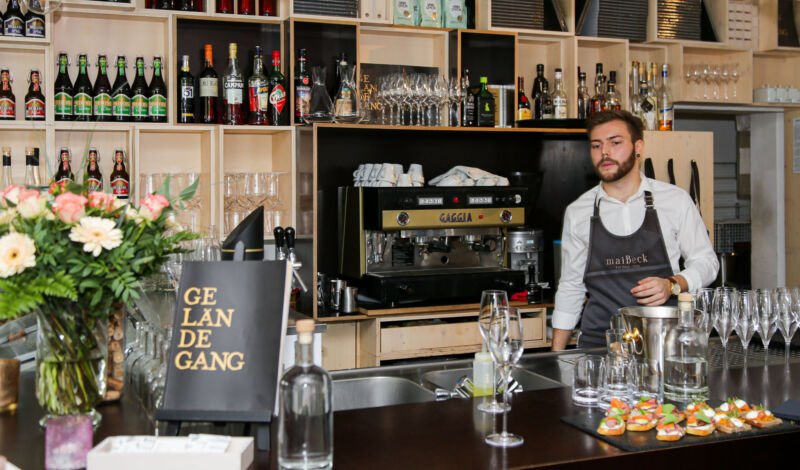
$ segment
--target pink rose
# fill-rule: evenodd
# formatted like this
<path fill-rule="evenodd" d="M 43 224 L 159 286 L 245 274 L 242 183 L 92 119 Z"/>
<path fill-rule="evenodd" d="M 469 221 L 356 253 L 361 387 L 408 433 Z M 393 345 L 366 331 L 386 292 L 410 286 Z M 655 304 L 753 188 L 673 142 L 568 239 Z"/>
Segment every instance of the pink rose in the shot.
<path fill-rule="evenodd" d="M 22 217 L 27 218 L 33 218 L 47 212 L 47 196 L 43 195 L 37 190 L 22 190 L 18 196 L 19 202 L 17 206 L 17 209 Z"/>
<path fill-rule="evenodd" d="M 25 187 L 17 185 L 10 185 L 4 189 L 0 195 L 0 204 L 4 207 L 8 207 L 9 202 L 15 205 L 19 203 L 19 196 L 20 192 L 25 191 Z"/>
<path fill-rule="evenodd" d="M 163 209 L 170 205 L 166 197 L 161 194 L 148 194 L 146 198 L 140 201 L 139 215 L 143 218 L 150 221 L 158 219 Z"/>
<path fill-rule="evenodd" d="M 53 205 L 53 209 L 57 216 L 65 223 L 72 223 L 76 222 L 85 215 L 85 207 L 88 201 L 86 197 L 68 192 L 57 196 Z"/>
<path fill-rule="evenodd" d="M 107 211 L 113 211 L 115 208 L 115 204 L 116 198 L 113 194 L 94 191 L 89 194 L 89 207 L 94 208 L 101 209 Z"/>

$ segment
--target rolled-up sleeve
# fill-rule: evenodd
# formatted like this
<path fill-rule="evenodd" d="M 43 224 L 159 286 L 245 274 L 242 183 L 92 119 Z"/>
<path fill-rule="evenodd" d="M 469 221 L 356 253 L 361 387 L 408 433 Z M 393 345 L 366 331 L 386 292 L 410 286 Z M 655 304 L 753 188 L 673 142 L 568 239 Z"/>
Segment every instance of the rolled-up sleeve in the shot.
<path fill-rule="evenodd" d="M 561 244 L 561 255 L 562 263 L 561 274 L 555 299 L 555 306 L 552 318 L 552 326 L 557 329 L 572 330 L 577 324 L 580 318 L 585 300 L 586 290 L 583 279 L 588 253 L 587 240 L 582 240 L 576 231 L 576 223 L 574 211 L 568 207 L 565 213 Z"/>
<path fill-rule="evenodd" d="M 686 279 L 689 292 L 709 285 L 716 279 L 719 267 L 719 262 L 716 254 L 713 249 L 705 224 L 696 206 L 688 196 L 683 199 L 686 206 L 684 218 L 681 222 L 678 234 L 678 242 L 685 269 L 678 273 Z"/>

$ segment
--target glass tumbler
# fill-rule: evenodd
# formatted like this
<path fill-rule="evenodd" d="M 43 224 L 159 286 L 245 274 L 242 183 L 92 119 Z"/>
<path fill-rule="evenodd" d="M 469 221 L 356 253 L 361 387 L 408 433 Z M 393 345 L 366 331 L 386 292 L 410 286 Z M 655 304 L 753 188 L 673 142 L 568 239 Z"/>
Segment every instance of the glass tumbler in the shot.
<path fill-rule="evenodd" d="M 575 364 L 573 375 L 573 384 L 572 395 L 573 403 L 579 406 L 583 406 L 592 407 L 597 405 L 598 399 L 602 389 L 601 374 L 604 357 L 597 355 L 586 355 L 578 359 Z"/>

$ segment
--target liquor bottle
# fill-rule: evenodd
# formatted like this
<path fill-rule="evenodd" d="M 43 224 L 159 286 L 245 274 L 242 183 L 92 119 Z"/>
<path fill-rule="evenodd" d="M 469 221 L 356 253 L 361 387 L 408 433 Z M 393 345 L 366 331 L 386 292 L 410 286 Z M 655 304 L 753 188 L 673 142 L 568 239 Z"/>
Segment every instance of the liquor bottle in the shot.
<path fill-rule="evenodd" d="M 303 118 L 308 115 L 310 109 L 311 93 L 311 78 L 307 70 L 307 49 L 300 49 L 298 53 L 298 66 L 294 77 L 295 99 L 295 123 L 303 123 Z"/>
<path fill-rule="evenodd" d="M 41 186 L 39 159 L 39 149 L 32 147 L 26 147 L 26 162 L 25 185 L 29 187 L 37 187 Z"/>
<path fill-rule="evenodd" d="M 204 54 L 205 66 L 198 79 L 199 84 L 198 121 L 205 124 L 217 123 L 218 79 L 217 74 L 213 67 L 213 54 L 212 45 L 206 44 L 204 48 Z"/>
<path fill-rule="evenodd" d="M 15 97 L 11 88 L 11 78 L 9 68 L 2 68 L 0 71 L 0 120 L 15 120 Z"/>
<path fill-rule="evenodd" d="M 112 172 L 110 175 L 110 181 L 112 193 L 119 199 L 124 200 L 129 199 L 130 185 L 130 179 L 125 164 L 125 155 L 123 149 L 116 149 L 114 157 L 114 167 Z"/>
<path fill-rule="evenodd" d="M 259 0 L 259 16 L 276 16 L 276 0 Z"/>
<path fill-rule="evenodd" d="M 45 21 L 44 16 L 33 11 L 34 8 L 41 10 L 41 8 L 39 0 L 29 0 L 32 8 L 29 7 L 24 17 L 25 27 L 25 37 L 41 38 L 45 38 Z"/>
<path fill-rule="evenodd" d="M 162 58 L 156 55 L 153 60 L 153 66 L 154 72 L 148 90 L 149 95 L 148 100 L 148 116 L 152 122 L 167 122 L 167 88 L 162 77 Z"/>
<path fill-rule="evenodd" d="M 117 67 L 117 75 L 114 83 L 112 86 L 111 98 L 112 104 L 112 120 L 119 122 L 131 121 L 131 89 L 127 79 L 126 73 L 127 63 L 126 56 L 122 55 L 118 55 L 116 59 Z"/>
<path fill-rule="evenodd" d="M 2 150 L 3 181 L 3 189 L 13 185 L 12 171 L 11 160 L 11 147 L 3 147 Z"/>
<path fill-rule="evenodd" d="M 79 72 L 75 82 L 73 100 L 73 112 L 75 121 L 89 121 L 92 117 L 92 102 L 93 88 L 87 72 L 88 60 L 86 53 L 80 53 L 78 58 Z"/>
<path fill-rule="evenodd" d="M 217 3 L 217 13 L 230 14 L 234 14 L 233 0 L 219 0 Z"/>
<path fill-rule="evenodd" d="M 549 91 L 549 85 L 546 81 L 542 85 L 542 90 L 539 95 L 536 101 L 536 108 L 541 117 L 538 119 L 554 119 L 554 109 L 553 104 L 552 97 Z"/>
<path fill-rule="evenodd" d="M 536 68 L 537 74 L 533 84 L 533 88 L 531 94 L 534 99 L 541 93 L 544 87 L 544 83 L 548 83 L 547 79 L 544 76 L 544 64 L 537 64 Z"/>
<path fill-rule="evenodd" d="M 469 69 L 465 69 L 462 77 L 463 85 L 466 95 L 462 106 L 461 127 L 471 127 L 475 126 L 475 95 L 470 86 L 469 73 Z"/>
<path fill-rule="evenodd" d="M 586 119 L 589 114 L 589 110 L 590 99 L 586 84 L 586 72 L 579 72 L 579 84 L 577 92 L 577 115 L 578 119 Z"/>
<path fill-rule="evenodd" d="M 148 101 L 149 93 L 148 86 L 145 77 L 145 62 L 142 56 L 136 57 L 136 76 L 131 86 L 131 114 L 133 122 L 149 122 L 149 99 Z"/>
<path fill-rule="evenodd" d="M 645 130 L 657 130 L 657 108 L 655 100 L 650 95 L 646 80 L 641 80 L 639 87 L 639 96 L 634 101 L 638 102 L 635 107 L 637 116 L 641 119 Z"/>
<path fill-rule="evenodd" d="M 620 110 L 621 106 L 619 96 L 616 91 L 616 71 L 611 70 L 609 74 L 609 79 L 607 85 L 608 90 L 605 98 L 603 110 Z"/>
<path fill-rule="evenodd" d="M 21 11 L 18 0 L 9 0 L 6 11 L 3 17 L 4 31 L 4 36 L 11 37 L 23 37 L 25 32 L 25 26 L 24 17 Z"/>
<path fill-rule="evenodd" d="M 554 89 L 551 97 L 553 109 L 553 118 L 558 119 L 567 119 L 567 108 L 568 104 L 567 100 L 567 96 L 563 88 L 562 75 L 562 70 L 558 67 L 555 71 L 555 78 Z"/>
<path fill-rule="evenodd" d="M 682 293 L 678 295 L 679 323 L 668 331 L 664 344 L 664 398 L 672 401 L 683 402 L 708 399 L 709 392 L 707 379 L 708 375 L 708 363 L 707 359 L 708 347 L 708 338 L 693 322 L 693 296 L 688 293 Z"/>
<path fill-rule="evenodd" d="M 673 104 L 670 90 L 668 84 L 668 65 L 663 63 L 662 70 L 662 85 L 658 93 L 658 131 L 673 131 Z"/>
<path fill-rule="evenodd" d="M 639 93 L 639 83 L 638 62 L 634 60 L 631 65 L 631 68 L 629 76 L 629 95 L 631 98 L 630 102 L 631 106 L 631 112 L 635 114 L 635 110 L 634 107 L 638 101 Z"/>
<path fill-rule="evenodd" d="M 65 182 L 74 182 L 74 175 L 71 169 L 71 157 L 69 148 L 65 147 L 61 147 L 58 163 L 58 169 L 54 177 L 54 182 L 58 183 Z"/>
<path fill-rule="evenodd" d="M 103 180 L 102 175 L 99 169 L 99 155 L 96 148 L 93 147 L 89 149 L 86 172 L 84 174 L 84 179 L 87 184 L 89 192 L 100 191 L 102 192 L 103 188 Z"/>
<path fill-rule="evenodd" d="M 182 61 L 181 68 L 177 78 L 180 91 L 177 114 L 179 123 L 195 123 L 194 107 L 195 109 L 194 78 L 190 73 L 189 60 L 189 55 L 182 55 Z"/>
<path fill-rule="evenodd" d="M 112 115 L 111 86 L 107 74 L 107 56 L 101 53 L 98 57 L 98 73 L 95 81 L 93 93 L 93 120 L 98 121 L 112 121 Z"/>
<path fill-rule="evenodd" d="M 67 121 L 73 119 L 73 86 L 68 73 L 68 68 L 69 62 L 67 53 L 60 51 L 58 61 L 59 72 L 54 84 L 54 94 L 55 116 L 55 121 Z"/>
<path fill-rule="evenodd" d="M 273 50 L 272 57 L 273 69 L 268 78 L 269 94 L 269 103 L 268 112 L 269 124 L 275 126 L 282 126 L 289 125 L 289 107 L 287 106 L 286 83 L 285 76 L 281 73 L 280 50 Z"/>
<path fill-rule="evenodd" d="M 658 73 L 658 65 L 653 62 L 647 62 L 647 73 L 648 87 L 650 92 L 653 96 L 657 95 L 658 88 L 656 84 Z"/>
<path fill-rule="evenodd" d="M 591 115 L 604 109 L 604 101 L 605 97 L 604 88 L 604 77 L 602 73 L 602 63 L 596 63 L 595 93 L 590 100 L 588 115 Z"/>
<path fill-rule="evenodd" d="M 179 7 L 178 9 L 182 11 L 197 11 L 197 5 L 195 5 L 195 1 L 193 0 L 180 0 L 177 2 Z"/>
<path fill-rule="evenodd" d="M 239 5 L 238 14 L 247 15 L 255 15 L 255 0 L 239 0 Z"/>
<path fill-rule="evenodd" d="M 40 74 L 38 69 L 31 69 L 29 76 L 29 88 L 25 98 L 25 120 L 34 120 L 41 121 L 45 120 L 45 97 L 42 91 Z"/>
<path fill-rule="evenodd" d="M 525 94 L 524 87 L 524 77 L 520 76 L 518 79 L 518 99 L 517 120 L 526 120 L 531 119 L 531 107 L 530 102 Z"/>
<path fill-rule="evenodd" d="M 174 8 L 174 1 L 172 0 L 157 0 L 155 5 L 156 9 L 169 10 L 175 9 Z"/>
<path fill-rule="evenodd" d="M 277 459 L 280 468 L 330 468 L 333 460 L 333 430 L 332 381 L 330 375 L 322 368 L 313 364 L 313 339 L 314 321 L 309 319 L 297 321 L 296 326 L 298 338 L 295 344 L 295 364 L 282 375 L 279 387 L 278 437 Z"/>
<path fill-rule="evenodd" d="M 488 80 L 487 77 L 480 77 L 480 82 L 481 86 L 475 101 L 475 109 L 476 107 L 475 118 L 476 126 L 481 127 L 495 127 L 495 100 L 493 95 L 489 91 L 487 87 Z"/>
<path fill-rule="evenodd" d="M 249 77 L 248 82 L 249 112 L 249 123 L 252 125 L 268 125 L 268 115 L 270 94 L 269 93 L 270 88 L 264 73 L 262 50 L 261 46 L 256 46 L 254 51 L 253 64 L 253 74 Z"/>
<path fill-rule="evenodd" d="M 242 103 L 243 93 L 243 78 L 239 67 L 237 55 L 237 43 L 229 43 L 229 64 L 223 79 L 223 112 L 222 123 L 230 125 L 240 125 L 244 124 L 243 108 Z"/>

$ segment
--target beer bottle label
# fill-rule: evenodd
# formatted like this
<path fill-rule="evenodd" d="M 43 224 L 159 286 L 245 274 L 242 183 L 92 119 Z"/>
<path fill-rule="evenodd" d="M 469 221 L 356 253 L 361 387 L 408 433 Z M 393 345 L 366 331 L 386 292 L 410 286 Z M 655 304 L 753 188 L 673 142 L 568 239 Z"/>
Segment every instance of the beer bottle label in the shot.
<path fill-rule="evenodd" d="M 112 116 L 112 107 L 111 98 L 109 94 L 105 93 L 101 93 L 94 97 L 93 102 L 94 107 L 93 110 L 95 116 Z"/>
<path fill-rule="evenodd" d="M 12 17 L 4 20 L 4 36 L 11 36 L 20 37 L 24 36 L 24 25 L 22 19 L 18 17 Z"/>
<path fill-rule="evenodd" d="M 111 181 L 112 192 L 117 198 L 122 199 L 127 199 L 129 195 L 129 181 L 121 177 L 117 177 Z"/>
<path fill-rule="evenodd" d="M 84 93 L 77 93 L 74 98 L 73 103 L 73 110 L 75 116 L 92 116 L 92 98 L 88 94 Z"/>
<path fill-rule="evenodd" d="M 67 175 L 61 177 L 56 179 L 56 183 L 60 183 L 64 182 L 67 183 L 72 182 L 72 179 Z"/>
<path fill-rule="evenodd" d="M 310 87 L 303 85 L 299 85 L 295 87 L 296 96 L 295 103 L 296 107 L 295 114 L 298 117 L 307 116 L 310 111 L 310 107 L 311 91 Z"/>
<path fill-rule="evenodd" d="M 102 191 L 103 187 L 103 185 L 102 180 L 99 179 L 95 177 L 89 177 L 88 180 L 88 188 L 89 192 L 100 191 Z"/>
<path fill-rule="evenodd" d="M 218 79 L 211 77 L 204 77 L 200 79 L 200 88 L 199 92 L 201 97 L 218 97 Z"/>
<path fill-rule="evenodd" d="M 44 101 L 38 98 L 33 98 L 26 101 L 25 106 L 25 119 L 44 119 L 45 115 L 45 105 Z"/>
<path fill-rule="evenodd" d="M 114 97 L 112 101 L 112 116 L 131 116 L 131 100 L 125 93 L 120 93 Z"/>
<path fill-rule="evenodd" d="M 131 114 L 135 117 L 148 117 L 148 99 L 144 95 L 138 94 L 140 95 L 135 95 L 132 99 Z"/>
<path fill-rule="evenodd" d="M 15 116 L 15 102 L 8 98 L 0 98 L 0 118 L 9 119 L 7 118 L 13 119 Z"/>
<path fill-rule="evenodd" d="M 45 38 L 45 24 L 42 18 L 36 17 L 28 19 L 25 25 L 25 36 L 30 37 Z"/>
<path fill-rule="evenodd" d="M 167 106 L 166 97 L 159 94 L 155 94 L 149 98 L 148 107 L 148 116 L 166 116 L 167 110 Z"/>
<path fill-rule="evenodd" d="M 272 90 L 269 96 L 269 101 L 271 105 L 275 107 L 279 115 L 281 113 L 286 103 L 286 94 L 284 89 L 281 84 L 277 84 Z"/>
<path fill-rule="evenodd" d="M 243 101 L 243 92 L 242 94 L 243 85 L 242 81 L 238 80 L 229 80 L 224 83 L 224 94 L 225 101 L 229 104 L 241 104 Z"/>
<path fill-rule="evenodd" d="M 54 101 L 55 107 L 55 114 L 61 116 L 68 115 L 66 116 L 72 115 L 73 111 L 73 99 L 71 95 L 67 93 L 62 91 L 63 92 L 56 93 Z"/>

